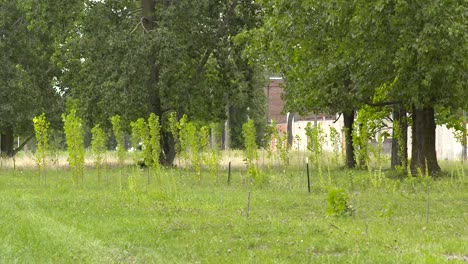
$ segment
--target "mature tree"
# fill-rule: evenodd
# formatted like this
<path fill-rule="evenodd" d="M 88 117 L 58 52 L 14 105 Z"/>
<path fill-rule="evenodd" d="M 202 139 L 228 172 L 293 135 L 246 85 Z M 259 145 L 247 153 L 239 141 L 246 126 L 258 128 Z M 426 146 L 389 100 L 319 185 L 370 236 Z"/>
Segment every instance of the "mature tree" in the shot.
<path fill-rule="evenodd" d="M 439 106 L 454 110 L 466 103 L 468 96 L 466 87 L 467 45 L 467 4 L 458 0 L 436 1 L 379 1 L 375 2 L 362 0 L 346 1 L 296 1 L 264 0 L 266 15 L 264 27 L 251 33 L 253 37 L 253 47 L 264 52 L 259 61 L 280 70 L 285 76 L 287 81 L 286 98 L 288 107 L 306 112 L 317 110 L 350 113 L 363 104 L 380 105 L 396 104 L 396 109 L 409 109 L 412 115 L 413 137 L 412 160 L 411 167 L 414 172 L 427 167 L 430 173 L 440 172 L 435 151 L 435 108 Z M 382 101 L 374 102 L 376 91 L 385 88 L 386 97 Z M 345 126 L 349 126 L 353 118 L 346 115 Z M 351 152 L 348 148 L 348 166 L 352 166 Z"/>
<path fill-rule="evenodd" d="M 453 111 L 466 103 L 468 96 L 467 82 L 468 48 L 468 6 L 466 1 L 449 0 L 445 1 L 429 0 L 431 1 L 415 1 L 409 2 L 395 1 L 393 22 L 399 29 L 397 43 L 398 48 L 394 58 L 396 85 L 393 96 L 411 106 L 412 118 L 412 150 L 411 169 L 414 173 L 418 170 L 425 171 L 426 167 L 431 174 L 439 172 L 440 168 L 437 162 L 435 147 L 435 109 L 440 106 Z"/>
<path fill-rule="evenodd" d="M 437 110 L 443 110 L 450 113 L 454 113 L 466 103 L 468 97 L 467 80 L 467 57 L 462 55 L 468 52 L 467 35 L 468 31 L 466 17 L 468 5 L 462 1 L 450 0 L 441 2 L 436 0 L 422 1 L 382 1 L 374 3 L 362 0 L 356 2 L 360 12 L 358 16 L 359 26 L 364 27 L 363 34 L 359 36 L 364 46 L 369 50 L 368 54 L 376 54 L 376 59 L 391 65 L 390 71 L 384 71 L 377 75 L 381 82 L 387 85 L 387 102 L 398 104 L 394 112 L 394 118 L 405 114 L 404 109 L 408 109 L 411 114 L 412 122 L 412 150 L 411 169 L 414 174 L 427 168 L 430 174 L 437 174 L 440 170 L 437 160 L 435 148 L 435 134 L 436 122 Z M 377 68 L 382 67 L 374 63 Z"/>
<path fill-rule="evenodd" d="M 89 123 L 100 123 L 108 127 L 108 116 L 118 114 L 128 123 L 138 117 L 147 116 L 152 112 L 159 116 L 163 126 L 167 123 L 166 113 L 176 110 L 180 116 L 185 113 L 198 120 L 213 121 L 225 119 L 225 105 L 230 103 L 232 108 L 238 107 L 247 108 L 243 100 L 237 99 L 262 94 L 255 92 L 263 88 L 259 84 L 257 71 L 240 58 L 242 48 L 234 44 L 231 38 L 245 28 L 253 27 L 257 22 L 256 5 L 249 1 L 211 1 L 207 0 L 189 1 L 166 1 L 142 0 L 141 2 L 131 1 L 86 1 L 80 17 L 76 21 L 76 26 L 59 50 L 58 57 L 63 68 L 67 69 L 60 81 L 66 95 L 81 99 L 82 104 L 81 113 Z M 160 140 L 163 150 L 162 163 L 171 163 L 175 153 L 173 141 L 170 134 L 165 129 Z M 251 111 L 261 108 L 252 103 Z"/>
<path fill-rule="evenodd" d="M 354 167 L 356 163 L 353 150 L 352 133 L 355 112 L 361 105 L 372 97 L 372 86 L 361 85 L 359 77 L 363 67 L 360 53 L 353 51 L 358 48 L 353 36 L 349 31 L 352 27 L 352 20 L 355 7 L 346 1 L 288 1 L 273 0 L 263 1 L 266 12 L 264 26 L 247 34 L 251 37 L 251 50 L 247 50 L 247 55 L 263 64 L 284 75 L 286 82 L 285 92 L 286 106 L 288 110 L 302 113 L 317 112 L 343 113 L 346 136 L 346 167 Z M 260 51 L 260 56 L 255 55 Z"/>
<path fill-rule="evenodd" d="M 12 156 L 23 147 L 26 142 L 33 137 L 32 117 L 45 113 L 54 126 L 59 122 L 61 104 L 59 96 L 53 86 L 54 77 L 57 73 L 57 69 L 50 61 L 54 48 L 54 42 L 48 33 L 32 26 L 32 23 L 25 8 L 25 2 L 19 1 L 7 1 L 1 0 L 0 5 L 0 62 L 2 66 L 0 70 L 0 117 L 1 151 L 2 155 Z M 14 147 L 14 135 L 22 136 L 27 139 L 17 148 Z"/>

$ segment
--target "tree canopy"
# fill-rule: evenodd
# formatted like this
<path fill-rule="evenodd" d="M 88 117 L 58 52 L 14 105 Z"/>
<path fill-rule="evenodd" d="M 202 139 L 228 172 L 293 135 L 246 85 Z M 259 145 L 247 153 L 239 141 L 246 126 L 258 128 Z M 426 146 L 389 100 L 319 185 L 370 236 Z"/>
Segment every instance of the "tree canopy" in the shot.
<path fill-rule="evenodd" d="M 31 26 L 22 5 L 15 1 L 2 1 L 0 3 L 0 65 L 0 96 L 1 100 L 0 111 L 0 131 L 2 138 L 1 150 L 4 155 L 14 155 L 17 150 L 13 148 L 13 135 L 25 136 L 29 139 L 33 137 L 33 129 L 32 118 L 42 113 L 46 113 L 55 126 L 59 120 L 62 107 L 58 93 L 54 88 L 54 77 L 58 70 L 49 59 L 54 50 L 54 43 L 48 34 Z"/>
<path fill-rule="evenodd" d="M 13 155 L 12 136 L 32 134 L 31 118 L 45 112 L 52 124 L 59 123 L 65 99 L 79 99 L 78 113 L 90 127 L 99 124 L 104 128 L 111 128 L 109 116 L 120 115 L 126 125 L 138 118 L 156 114 L 165 128 L 168 112 L 177 112 L 180 118 L 184 113 L 201 122 L 230 122 L 234 145 L 240 145 L 241 124 L 249 117 L 255 120 L 258 132 L 264 122 L 265 101 L 263 89 L 265 65 L 269 71 L 282 73 L 286 82 L 286 106 L 288 111 L 304 113 L 309 112 L 344 113 L 347 136 L 347 163 L 350 168 L 355 164 L 351 137 L 355 113 L 365 105 L 382 106 L 398 106 L 400 118 L 410 112 L 413 135 L 412 168 L 414 172 L 427 166 L 432 173 L 439 172 L 435 150 L 435 123 L 456 123 L 462 111 L 468 109 L 467 68 L 467 22 L 468 7 L 465 0 L 418 0 L 414 1 L 392 0 L 366 1 L 284 0 L 263 0 L 259 1 L 237 0 L 218 1 L 132 0 L 10 1 L 0 0 L 0 63 L 0 95 L 3 100 L 0 109 L 0 131 L 2 135 L 2 152 Z M 162 156 L 170 163 L 174 153 L 174 142 L 167 128 L 161 135 Z"/>
<path fill-rule="evenodd" d="M 453 0 L 443 1 L 404 1 L 392 0 L 371 2 L 362 0 L 346 1 L 297 1 L 263 0 L 262 4 L 265 10 L 265 21 L 263 27 L 249 32 L 250 48 L 246 53 L 256 61 L 282 73 L 287 80 L 286 97 L 287 105 L 290 109 L 302 112 L 317 111 L 344 112 L 357 109 L 364 104 L 374 104 L 373 99 L 376 92 L 385 95 L 379 103 L 384 104 L 401 104 L 409 109 L 413 118 L 413 152 L 412 169 L 423 168 L 427 164 L 430 171 L 436 173 L 439 169 L 435 153 L 435 124 L 434 108 L 441 106 L 450 111 L 465 107 L 468 96 L 466 67 L 467 61 L 467 7 L 466 2 Z"/>
<path fill-rule="evenodd" d="M 2 20 L 2 32 L 12 31 L 11 26 L 21 25 L 22 34 L 3 34 L 2 44 L 10 53 L 21 54 L 21 58 L 14 60 L 6 52 L 2 59 L 6 60 L 2 87 L 15 89 L 2 89 L 1 93 L 20 93 L 21 87 L 11 81 L 13 75 L 17 80 L 37 82 L 28 86 L 29 96 L 34 92 L 38 92 L 37 78 L 41 77 L 43 90 L 51 90 L 55 96 L 40 95 L 29 97 L 38 101 L 58 97 L 63 101 L 67 98 L 80 99 L 78 113 L 88 125 L 100 124 L 104 128 L 111 128 L 109 117 L 117 114 L 121 115 L 126 124 L 140 117 L 147 117 L 151 113 L 158 115 L 164 125 L 166 112 L 176 111 L 179 115 L 186 114 L 197 120 L 222 122 L 228 113 L 247 117 L 247 112 L 261 124 L 264 108 L 263 73 L 240 56 L 244 46 L 233 42 L 232 38 L 240 32 L 257 26 L 261 21 L 261 13 L 256 2 L 242 0 L 220 1 L 199 0 L 195 1 L 161 1 L 157 0 L 125 1 L 108 0 L 104 1 L 83 0 L 38 2 L 31 0 L 9 2 L 1 7 L 6 16 Z M 13 108 L 2 104 L 1 122 L 17 123 L 6 110 Z M 169 133 L 163 133 L 162 138 L 164 151 L 168 153 L 172 145 Z M 8 95 L 12 104 L 24 105 L 24 101 L 20 95 Z M 27 124 L 39 109 L 23 115 L 17 117 Z M 38 72 L 31 73 L 32 64 Z M 240 122 L 233 127 L 242 127 Z M 28 75 L 24 79 L 19 75 Z M 225 111 L 227 104 L 229 111 Z"/>

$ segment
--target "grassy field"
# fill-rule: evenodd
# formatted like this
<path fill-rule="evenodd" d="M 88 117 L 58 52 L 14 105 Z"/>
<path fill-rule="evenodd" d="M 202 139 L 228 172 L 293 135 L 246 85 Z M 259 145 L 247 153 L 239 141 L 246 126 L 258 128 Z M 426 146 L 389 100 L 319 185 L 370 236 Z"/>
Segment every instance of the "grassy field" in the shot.
<path fill-rule="evenodd" d="M 208 173 L 202 174 L 200 182 L 196 174 L 186 169 L 166 169 L 160 172 L 141 170 L 130 166 L 122 170 L 116 168 L 103 170 L 99 180 L 95 170 L 89 168 L 78 183 L 73 184 L 70 172 L 65 168 L 51 168 L 46 173 L 47 183 L 30 167 L 20 168 L 3 167 L 0 171 L 0 263 L 159 263 L 163 262 L 172 263 L 466 263 L 468 259 L 468 203 L 467 164 L 442 164 L 447 175 L 438 179 L 395 177 L 388 170 L 380 174 L 374 171 L 348 171 L 325 167 L 321 176 L 315 168 L 311 170 L 312 193 L 308 194 L 305 169 L 293 168 L 284 173 L 278 168 L 265 168 L 261 172 L 268 177 L 268 184 L 257 186 L 246 183 L 248 176 L 245 170 L 233 168 L 231 185 L 227 185 L 227 168 L 223 166 L 218 175 L 218 180 L 209 177 Z M 341 216 L 328 215 L 328 192 L 338 186 L 348 194 L 347 203 L 353 207 L 352 213 Z"/>

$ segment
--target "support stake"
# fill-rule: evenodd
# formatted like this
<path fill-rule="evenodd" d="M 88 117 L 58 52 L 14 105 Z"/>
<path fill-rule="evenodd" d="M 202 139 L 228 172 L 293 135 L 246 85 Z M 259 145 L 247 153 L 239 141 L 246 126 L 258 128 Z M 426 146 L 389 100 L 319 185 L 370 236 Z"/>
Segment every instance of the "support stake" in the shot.
<path fill-rule="evenodd" d="M 308 158 L 306 158 L 306 164 L 307 174 L 308 190 L 309 194 L 311 193 L 310 180 L 310 176 L 309 167 Z"/>
<path fill-rule="evenodd" d="M 229 161 L 228 168 L 228 181 L 227 179 L 228 185 L 230 185 L 231 177 L 231 161 Z"/>

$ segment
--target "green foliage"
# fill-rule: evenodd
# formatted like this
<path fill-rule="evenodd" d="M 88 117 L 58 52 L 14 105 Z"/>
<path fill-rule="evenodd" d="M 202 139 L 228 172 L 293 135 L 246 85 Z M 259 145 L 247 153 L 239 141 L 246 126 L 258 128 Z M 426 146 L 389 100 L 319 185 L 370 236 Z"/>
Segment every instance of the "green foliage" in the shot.
<path fill-rule="evenodd" d="M 249 119 L 243 126 L 242 133 L 244 140 L 244 160 L 247 166 L 249 175 L 250 175 L 252 180 L 253 180 L 257 183 L 261 183 L 263 181 L 258 171 L 257 165 L 258 155 L 258 148 L 256 142 L 256 131 L 253 119 Z"/>
<path fill-rule="evenodd" d="M 149 145 L 151 148 L 151 153 L 152 163 L 151 163 L 155 168 L 159 169 L 160 162 L 159 164 L 161 149 L 161 126 L 159 121 L 159 117 L 157 116 L 153 113 L 151 113 L 148 119 L 149 133 Z"/>
<path fill-rule="evenodd" d="M 218 174 L 220 158 L 219 150 L 215 147 L 211 147 L 203 157 L 203 162 L 207 165 L 209 172 L 209 174 L 212 180 L 218 180 Z"/>
<path fill-rule="evenodd" d="M 0 61 L 2 68 L 0 72 L 0 97 L 2 101 L 0 109 L 0 134 L 4 135 L 9 133 L 22 136 L 30 135 L 35 132 L 31 118 L 45 112 L 51 127 L 59 128 L 60 116 L 63 110 L 63 98 L 56 91 L 54 87 L 54 78 L 60 75 L 59 69 L 52 63 L 51 58 L 56 44 L 50 36 L 50 32 L 34 30 L 30 27 L 34 22 L 25 9 L 25 1 L 14 1 L 0 0 L 0 48 L 1 52 Z M 12 152 L 6 154 L 16 154 Z"/>
<path fill-rule="evenodd" d="M 147 165 L 152 165 L 151 149 L 149 135 L 149 130 L 148 126 L 146 122 L 143 118 L 138 118 L 135 122 L 131 122 L 130 124 L 132 131 L 132 145 L 135 151 L 134 155 L 135 159 L 135 164 L 142 162 Z M 141 151 L 137 151 L 140 145 L 141 143 Z"/>
<path fill-rule="evenodd" d="M 175 147 L 176 155 L 181 153 L 181 144 L 179 136 L 179 130 L 181 129 L 179 121 L 177 119 L 177 113 L 175 112 L 170 112 L 168 119 L 169 126 L 169 130 L 175 140 Z"/>
<path fill-rule="evenodd" d="M 332 162 L 337 165 L 340 164 L 340 152 L 342 152 L 341 147 L 342 149 L 342 143 L 340 135 L 335 127 L 330 127 L 330 139 L 332 146 L 333 151 L 333 155 Z"/>
<path fill-rule="evenodd" d="M 37 117 L 34 117 L 32 121 L 34 125 L 35 135 L 37 143 L 36 156 L 36 162 L 39 168 L 39 175 L 46 169 L 46 161 L 49 151 L 49 143 L 50 131 L 49 133 L 50 122 L 48 122 L 44 113 Z"/>
<path fill-rule="evenodd" d="M 467 136 L 467 129 L 466 125 L 468 121 L 466 118 L 466 112 L 461 109 L 458 109 L 454 111 L 450 111 L 450 109 L 440 107 L 437 109 L 438 113 L 436 119 L 437 124 L 445 124 L 449 128 L 453 129 L 453 134 L 456 140 L 462 144 L 466 144 Z"/>
<path fill-rule="evenodd" d="M 178 130 L 178 136 L 179 134 L 178 140 L 180 148 L 180 154 L 183 160 L 184 160 L 186 164 L 189 158 L 190 146 L 190 141 L 188 129 L 187 130 L 188 119 L 187 115 L 184 114 L 180 120 L 179 121 L 177 126 Z"/>
<path fill-rule="evenodd" d="M 372 179 L 374 186 L 380 186 L 383 181 L 383 177 L 382 169 L 384 164 L 385 158 L 383 154 L 383 144 L 385 139 L 389 136 L 388 132 L 384 131 L 377 136 L 377 144 L 375 147 L 371 146 L 371 151 L 373 154 L 377 167 L 377 171 L 374 171 Z"/>
<path fill-rule="evenodd" d="M 98 178 L 100 181 L 101 177 L 101 170 L 104 164 L 104 160 L 107 143 L 108 138 L 106 133 L 104 131 L 100 126 L 101 125 L 97 124 L 91 130 L 92 135 L 91 150 L 93 154 L 94 158 L 94 163 L 97 170 Z"/>
<path fill-rule="evenodd" d="M 208 126 L 201 126 L 199 130 L 199 138 L 200 150 L 203 154 L 204 153 L 208 152 L 209 146 L 209 139 L 210 131 Z"/>
<path fill-rule="evenodd" d="M 49 150 L 51 163 L 54 165 L 59 165 L 59 157 L 62 150 L 66 149 L 66 140 L 64 134 L 63 128 L 59 130 L 57 129 L 52 129 L 54 128 L 50 129 L 49 144 Z"/>
<path fill-rule="evenodd" d="M 64 123 L 64 129 L 66 137 L 67 148 L 68 152 L 68 156 L 67 160 L 73 172 L 73 182 L 77 184 L 81 176 L 81 182 L 83 179 L 84 168 L 85 162 L 84 157 L 85 153 L 84 144 L 84 139 L 82 121 L 76 114 L 76 110 L 72 108 L 68 114 L 62 114 L 62 118 Z"/>
<path fill-rule="evenodd" d="M 207 166 L 212 180 L 215 180 L 217 177 L 219 161 L 219 146 L 217 141 L 220 136 L 219 128 L 219 124 L 212 123 L 208 126 L 201 126 L 196 122 L 189 121 L 187 115 L 183 115 L 181 119 L 177 122 L 175 113 L 170 115 L 169 119 L 171 132 L 176 139 L 176 145 L 181 157 L 185 162 L 185 166 L 188 166 L 187 163 L 189 161 L 197 176 L 198 181 L 201 181 L 202 168 L 203 164 Z M 210 136 L 210 130 L 211 132 L 211 143 L 209 142 Z"/>
<path fill-rule="evenodd" d="M 203 162 L 208 168 L 210 177 L 214 181 L 216 180 L 218 168 L 218 159 L 217 155 L 219 154 L 216 150 L 216 146 L 210 147 L 210 145 L 208 141 L 210 136 L 210 127 L 208 126 L 202 126 L 199 133 L 200 141 L 201 154 L 202 156 L 201 158 Z"/>
<path fill-rule="evenodd" d="M 310 121 L 305 128 L 306 134 L 308 141 L 307 146 L 308 150 L 312 152 L 312 162 L 314 163 L 318 170 L 320 178 L 320 184 L 324 184 L 322 169 L 323 157 L 323 144 L 325 143 L 325 139 L 326 135 L 322 129 L 320 122 L 316 127 L 312 127 Z"/>
<path fill-rule="evenodd" d="M 357 118 L 353 124 L 354 127 L 353 132 L 353 146 L 355 150 L 356 159 L 360 167 L 369 168 L 370 158 L 370 152 L 378 153 L 377 150 L 372 149 L 370 143 L 371 139 L 376 139 L 377 142 L 382 141 L 383 144 L 383 139 L 389 135 L 385 133 L 380 133 L 386 126 L 384 120 L 389 113 L 387 109 L 378 108 L 367 106 L 365 106 L 360 109 L 358 113 Z M 384 137 L 379 138 L 378 133 Z"/>
<path fill-rule="evenodd" d="M 55 113 L 59 122 L 64 97 L 80 99 L 79 115 L 88 125 L 99 124 L 106 129 L 111 127 L 109 116 L 120 115 L 123 124 L 154 112 L 161 119 L 166 109 L 174 109 L 180 114 L 185 113 L 203 123 L 225 120 L 224 107 L 228 104 L 240 113 L 250 107 L 250 115 L 261 126 L 264 114 L 263 72 L 256 66 L 250 65 L 241 55 L 245 43 L 233 43 L 233 37 L 243 30 L 254 27 L 261 22 L 260 6 L 254 2 L 242 1 L 162 1 L 150 0 L 142 2 L 138 1 L 85 1 L 79 0 L 38 2 L 33 0 L 17 1 L 2 1 L 0 30 L 2 37 L 0 49 L 8 51 L 0 59 L 3 70 L 0 74 L 0 98 L 9 98 L 0 109 L 0 132 L 7 131 L 16 134 L 25 135 L 32 131 L 31 117 L 44 111 L 51 119 Z M 172 162 L 172 137 L 163 130 L 161 139 L 164 156 L 159 159 L 164 162 Z M 241 123 L 235 122 L 232 127 L 240 127 Z M 165 126 L 165 120 L 160 123 Z"/>
<path fill-rule="evenodd" d="M 453 113 L 460 108 L 465 108 L 468 96 L 466 68 L 468 58 L 459 54 L 467 54 L 466 35 L 468 28 L 466 21 L 466 5 L 460 1 L 371 1 L 363 0 L 343 1 L 294 1 L 271 0 L 262 2 L 264 13 L 264 22 L 261 27 L 247 32 L 242 37 L 248 39 L 249 45 L 245 53 L 252 63 L 264 64 L 273 72 L 280 72 L 287 81 L 285 96 L 287 110 L 303 113 L 314 112 L 349 112 L 375 103 L 376 99 L 381 106 L 395 101 L 408 108 L 413 107 L 413 111 L 434 108 L 446 108 Z M 364 124 L 358 136 L 361 166 L 366 165 L 367 150 L 365 145 L 368 140 L 370 124 Z M 416 132 L 418 137 L 433 133 L 426 128 Z M 437 171 L 437 161 L 430 160 L 431 170 Z M 435 157 L 434 151 L 430 153 L 419 153 L 421 157 Z M 416 152 L 426 152 L 421 149 L 414 147 Z"/>
<path fill-rule="evenodd" d="M 407 161 L 405 155 L 405 151 L 406 151 L 405 147 L 403 134 L 402 129 L 402 125 L 398 120 L 394 120 L 393 124 L 394 124 L 393 128 L 394 140 L 397 140 L 398 146 L 398 154 L 397 154 L 402 163 L 401 165 L 396 166 L 396 170 L 400 172 L 404 172 L 407 168 Z"/>
<path fill-rule="evenodd" d="M 290 147 L 288 143 L 288 136 L 286 132 L 282 132 L 282 133 L 277 131 L 274 135 L 275 137 L 275 148 L 279 155 L 280 160 L 283 173 L 286 173 L 286 171 L 289 165 L 289 155 Z"/>
<path fill-rule="evenodd" d="M 121 118 L 119 115 L 115 115 L 110 118 L 112 124 L 114 137 L 117 143 L 117 155 L 119 167 L 122 168 L 124 164 L 126 153 L 124 141 L 124 133 L 121 122 Z"/>
<path fill-rule="evenodd" d="M 265 131 L 264 140 L 264 144 L 263 142 L 264 147 L 267 151 L 267 158 L 271 159 L 273 155 L 273 149 L 272 142 L 273 144 L 273 139 L 277 137 L 278 132 L 276 128 L 276 123 L 273 119 L 272 121 L 267 127 Z"/>
<path fill-rule="evenodd" d="M 173 1 L 164 4 L 160 1 L 150 0 L 145 2 L 155 7 L 149 9 L 138 1 L 89 1 L 74 10 L 80 16 L 74 17 L 68 14 L 65 26 L 72 26 L 61 31 L 68 38 L 56 50 L 56 62 L 63 68 L 69 69 L 59 78 L 65 87 L 73 87 L 72 96 L 82 100 L 85 119 L 91 123 L 108 123 L 107 117 L 116 114 L 122 115 L 123 120 L 135 120 L 141 116 L 147 116 L 152 112 L 161 117 L 164 109 L 175 109 L 178 113 L 190 115 L 194 120 L 217 121 L 225 119 L 223 108 L 228 102 L 234 107 L 245 108 L 250 105 L 253 111 L 263 111 L 262 105 L 253 103 L 264 99 L 263 86 L 259 81 L 263 76 L 261 72 L 241 57 L 242 44 L 233 43 L 232 38 L 242 30 L 256 25 L 260 14 L 258 4 L 245 1 L 224 2 L 194 1 Z M 142 23 L 142 15 L 145 16 L 147 22 Z"/>
<path fill-rule="evenodd" d="M 209 263 L 250 263 L 258 261 L 269 263 L 281 262 L 290 263 L 426 263 L 462 263 L 466 247 L 466 179 L 461 179 L 461 172 L 454 171 L 454 178 L 444 177 L 432 182 L 430 197 L 430 224 L 425 223 L 426 191 L 422 182 L 416 182 L 416 192 L 409 193 L 410 185 L 397 179 L 390 181 L 401 185 L 396 191 L 357 184 L 356 192 L 348 190 L 348 201 L 359 207 L 353 217 L 324 217 L 327 209 L 327 192 L 314 192 L 312 196 L 305 193 L 303 169 L 295 171 L 284 185 L 268 185 L 254 190 L 235 176 L 228 189 L 224 181 L 218 186 L 213 186 L 206 172 L 205 181 L 195 185 L 193 178 L 173 168 L 162 168 L 162 179 L 173 179 L 147 186 L 147 190 L 135 194 L 117 192 L 120 169 L 112 168 L 106 171 L 108 182 L 104 186 L 97 181 L 96 170 L 87 170 L 85 177 L 87 188 L 76 189 L 70 181 L 63 181 L 73 172 L 59 168 L 57 177 L 50 177 L 47 188 L 30 179 L 35 171 L 24 170 L 22 175 L 4 167 L 0 171 L 0 207 L 2 211 L 0 230 L 4 243 L 0 243 L 1 260 L 6 263 L 47 263 L 54 262 L 65 263 L 82 262 L 86 263 L 133 262 L 156 263 L 160 262 L 179 263 L 193 262 L 194 256 Z M 339 187 L 347 183 L 348 177 L 343 170 L 333 170 Z M 247 194 L 251 190 L 250 216 L 247 223 L 243 208 L 247 207 Z M 357 183 L 368 177 L 366 172 L 353 170 Z M 460 162 L 449 165 L 443 162 L 447 171 L 460 168 Z M 147 180 L 143 177 L 136 177 L 137 186 L 144 185 Z M 158 240 L 154 234 L 156 222 L 158 226 Z M 272 176 L 283 174 L 279 171 L 271 171 Z M 134 168 L 125 168 L 125 173 L 132 173 Z M 29 253 L 24 253 L 24 244 L 28 245 Z M 255 248 L 243 251 L 243 245 Z M 128 241 L 132 241 L 132 250 L 128 249 Z M 240 228 L 245 223 L 249 228 Z"/>
<path fill-rule="evenodd" d="M 271 124 L 267 127 L 264 138 L 264 146 L 267 151 L 267 157 L 270 161 L 269 166 L 273 163 L 276 163 L 276 159 L 278 158 L 282 169 L 283 174 L 286 174 L 286 171 L 289 165 L 289 158 L 290 147 L 288 143 L 288 137 L 287 133 L 282 133 L 277 129 L 276 124 L 274 120 L 272 120 Z"/>
<path fill-rule="evenodd" d="M 370 137 L 369 133 L 369 129 L 366 122 L 355 121 L 353 124 L 354 125 L 352 139 L 353 137 L 353 145 L 355 157 L 357 161 L 359 167 L 364 168 L 369 168 L 369 163 L 370 159 L 369 154 Z M 363 120 L 363 118 L 359 119 L 359 116 L 357 120 Z"/>
<path fill-rule="evenodd" d="M 198 179 L 200 179 L 201 175 L 201 165 L 202 167 L 200 152 L 201 148 L 201 144 L 200 139 L 198 133 L 198 126 L 193 122 L 188 122 L 185 127 L 186 131 L 187 141 L 188 150 L 190 154 L 190 160 L 192 168 L 195 170 Z"/>
<path fill-rule="evenodd" d="M 379 216 L 383 218 L 388 218 L 392 217 L 395 213 L 395 212 L 398 208 L 399 207 L 395 204 L 389 205 L 391 204 L 386 204 L 382 210 L 380 211 Z"/>
<path fill-rule="evenodd" d="M 353 9 L 353 5 L 344 1 L 332 2 L 326 1 L 306 2 L 308 3 L 275 0 L 263 2 L 265 16 L 264 23 L 261 28 L 252 30 L 243 35 L 250 41 L 246 53 L 253 63 L 265 65 L 273 72 L 279 72 L 288 80 L 285 89 L 286 109 L 304 114 L 310 112 L 340 112 L 349 111 L 359 107 L 372 91 L 369 87 L 357 83 L 358 79 L 355 75 L 360 74 L 361 67 L 365 69 L 359 57 L 360 53 L 354 37 L 350 33 Z"/>
<path fill-rule="evenodd" d="M 180 149 L 180 154 L 182 158 L 185 162 L 185 166 L 188 166 L 186 162 L 190 161 L 191 166 L 195 171 L 198 179 L 200 180 L 201 175 L 202 163 L 202 149 L 208 145 L 208 141 L 207 128 L 204 128 L 204 135 L 201 135 L 200 126 L 195 122 L 189 121 L 187 115 L 183 115 L 179 121 L 177 125 L 177 132 L 174 132 L 179 135 L 178 142 Z"/>
<path fill-rule="evenodd" d="M 214 122 L 210 124 L 211 134 L 211 149 L 215 150 L 217 153 L 221 149 L 222 143 L 222 138 L 224 130 L 224 124 L 220 122 L 216 122 L 215 124 Z"/>
<path fill-rule="evenodd" d="M 328 192 L 328 196 L 327 200 L 328 204 L 328 209 L 327 211 L 328 215 L 337 216 L 350 216 L 352 215 L 354 211 L 353 207 L 349 204 L 349 199 L 347 194 L 344 189 L 338 188 L 333 188 Z"/>
<path fill-rule="evenodd" d="M 245 124 L 244 122 L 242 134 L 244 139 L 244 146 L 245 148 L 244 155 L 248 168 L 252 165 L 257 164 L 256 163 L 258 159 L 258 154 L 256 140 L 255 141 L 256 136 L 256 132 L 254 124 L 254 121 L 250 119 Z"/>
<path fill-rule="evenodd" d="M 309 151 L 311 151 L 313 155 L 312 154 L 313 161 L 316 165 L 319 168 L 322 162 L 323 146 L 323 143 L 324 145 L 326 135 L 321 127 L 321 126 L 320 122 L 316 127 L 312 127 L 310 121 L 305 128 L 308 141 L 307 147 Z"/>

